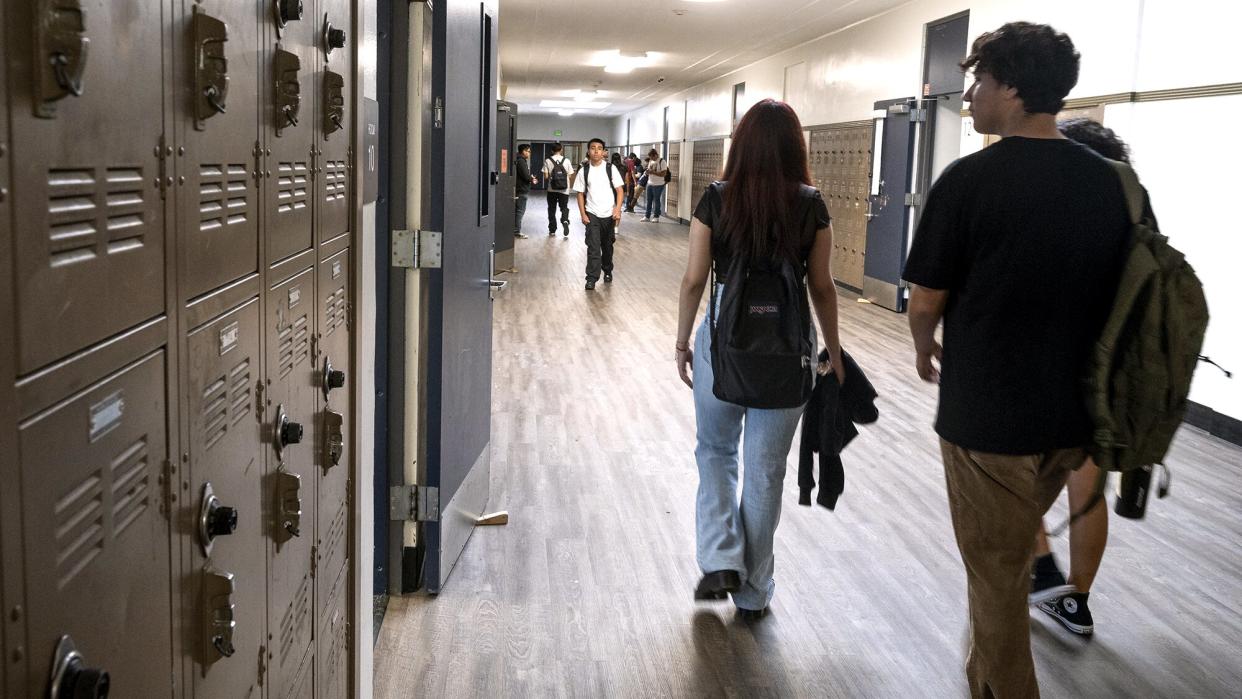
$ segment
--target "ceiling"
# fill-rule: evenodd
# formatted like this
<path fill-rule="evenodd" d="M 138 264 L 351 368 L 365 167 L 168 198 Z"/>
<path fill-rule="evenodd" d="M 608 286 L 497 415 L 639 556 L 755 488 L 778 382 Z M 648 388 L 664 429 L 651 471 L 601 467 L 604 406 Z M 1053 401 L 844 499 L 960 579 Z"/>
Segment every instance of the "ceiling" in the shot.
<path fill-rule="evenodd" d="M 897 7 L 911 0 L 727 0 L 711 3 L 671 0 L 500 0 L 500 46 L 501 84 L 506 100 L 517 103 L 521 113 L 556 113 L 562 107 L 540 107 L 542 100 L 572 100 L 573 90 L 599 90 L 596 100 L 609 106 L 577 110 L 583 116 L 616 116 L 725 74 L 766 57 Z M 597 52 L 619 49 L 628 52 L 647 52 L 650 65 L 626 74 L 607 73 L 601 65 L 589 65 Z"/>

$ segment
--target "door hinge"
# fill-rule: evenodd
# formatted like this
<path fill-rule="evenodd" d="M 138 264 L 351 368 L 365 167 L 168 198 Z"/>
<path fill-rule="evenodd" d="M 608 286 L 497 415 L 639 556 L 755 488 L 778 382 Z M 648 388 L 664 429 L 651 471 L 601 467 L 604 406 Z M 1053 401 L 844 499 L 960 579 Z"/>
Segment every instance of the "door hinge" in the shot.
<path fill-rule="evenodd" d="M 164 459 L 161 465 L 161 471 L 158 477 L 158 480 L 162 488 L 161 497 L 160 511 L 167 519 L 171 520 L 171 511 L 172 507 L 171 498 L 172 494 L 175 490 L 173 482 L 174 478 L 171 459 Z"/>
<path fill-rule="evenodd" d="M 414 485 L 390 486 L 390 521 L 410 521 L 414 522 L 439 521 L 439 496 L 438 487 L 433 487 Z"/>
<path fill-rule="evenodd" d="M 442 233 L 433 231 L 411 230 L 393 230 L 392 235 L 392 266 L 414 269 L 441 268 L 442 264 Z"/>
<path fill-rule="evenodd" d="M 925 108 L 914 108 L 910 110 L 910 121 L 913 123 L 923 123 L 927 122 L 928 116 L 928 110 Z"/>
<path fill-rule="evenodd" d="M 922 206 L 924 199 L 923 193 L 906 193 L 904 196 L 904 206 Z"/>
<path fill-rule="evenodd" d="M 255 140 L 252 152 L 254 159 L 254 169 L 251 174 L 255 182 L 256 189 L 260 187 L 263 176 L 263 149 L 259 140 Z"/>
<path fill-rule="evenodd" d="M 437 129 L 443 128 L 444 124 L 445 110 L 443 97 L 438 96 L 433 99 L 433 127 Z"/>
<path fill-rule="evenodd" d="M 317 578 L 318 564 L 318 546 L 313 544 L 311 551 L 311 559 L 310 574 L 312 579 Z"/>

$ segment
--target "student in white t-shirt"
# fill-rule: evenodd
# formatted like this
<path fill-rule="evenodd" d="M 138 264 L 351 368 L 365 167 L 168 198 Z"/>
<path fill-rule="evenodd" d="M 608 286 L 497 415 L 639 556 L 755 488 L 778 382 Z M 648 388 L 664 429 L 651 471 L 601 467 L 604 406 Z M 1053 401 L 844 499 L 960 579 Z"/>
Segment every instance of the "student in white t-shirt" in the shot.
<path fill-rule="evenodd" d="M 669 169 L 666 161 L 660 157 L 658 151 L 653 148 L 649 153 L 646 169 L 648 180 L 646 188 L 646 211 L 643 221 L 658 221 L 663 210 L 665 188 L 669 174 Z"/>
<path fill-rule="evenodd" d="M 556 231 L 556 211 L 559 205 L 561 215 L 560 219 L 565 237 L 569 237 L 569 201 L 572 184 L 572 177 L 575 171 L 573 164 L 564 156 L 562 144 L 558 143 L 552 145 L 552 155 L 544 161 L 543 172 L 547 189 L 548 224 L 549 236 L 554 236 Z"/>
<path fill-rule="evenodd" d="M 624 175 L 606 158 L 606 143 L 601 139 L 595 138 L 590 141 L 588 147 L 589 160 L 584 162 L 573 184 L 582 221 L 586 228 L 586 241 L 588 252 L 585 290 L 593 291 L 602 270 L 605 283 L 612 283 L 614 230 L 620 219 L 624 194 Z"/>

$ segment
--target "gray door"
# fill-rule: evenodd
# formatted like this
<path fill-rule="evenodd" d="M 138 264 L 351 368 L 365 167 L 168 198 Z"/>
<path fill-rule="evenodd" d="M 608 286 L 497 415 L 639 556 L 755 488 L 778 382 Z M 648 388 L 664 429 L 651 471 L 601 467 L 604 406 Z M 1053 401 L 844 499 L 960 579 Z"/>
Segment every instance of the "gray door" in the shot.
<path fill-rule="evenodd" d="M 421 545 L 425 547 L 424 581 L 429 592 L 438 592 L 444 585 L 489 497 L 492 322 L 490 275 L 495 189 L 491 182 L 495 153 L 492 144 L 496 66 L 496 3 L 450 0 L 442 13 L 437 7 L 433 85 L 436 94 L 444 94 L 445 113 L 456 115 L 435 132 L 433 158 L 442 175 L 434 178 L 432 220 L 441 222 L 443 234 L 443 269 L 432 277 L 431 323 L 441 327 L 430 351 L 428 398 L 428 486 L 439 488 L 440 518 L 425 525 Z"/>
<path fill-rule="evenodd" d="M 513 270 L 516 223 L 516 121 L 517 105 L 509 102 L 497 102 L 495 143 L 496 183 L 494 228 L 496 259 L 497 270 Z"/>
<path fill-rule="evenodd" d="M 872 175 L 871 218 L 867 224 L 864 266 L 863 295 L 873 303 L 898 312 L 904 312 L 905 300 L 900 280 L 908 247 L 910 232 L 910 208 L 906 200 L 912 181 L 914 143 L 911 110 L 918 103 L 909 98 L 876 102 L 875 110 L 884 112 L 884 118 L 877 120 L 877 129 L 882 129 L 879 162 Z"/>

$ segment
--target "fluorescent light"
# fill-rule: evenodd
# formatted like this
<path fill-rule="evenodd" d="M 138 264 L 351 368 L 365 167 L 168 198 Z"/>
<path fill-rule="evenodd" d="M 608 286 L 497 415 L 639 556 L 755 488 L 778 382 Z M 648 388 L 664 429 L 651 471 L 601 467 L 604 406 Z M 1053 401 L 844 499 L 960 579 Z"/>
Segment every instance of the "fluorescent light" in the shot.
<path fill-rule="evenodd" d="M 627 74 L 630 73 L 634 70 L 635 66 L 628 64 L 612 64 L 605 66 L 605 73 Z"/>
<path fill-rule="evenodd" d="M 596 102 L 579 102 L 572 100 L 567 100 L 545 99 L 540 102 L 540 107 L 548 108 L 569 109 L 602 109 L 611 105 L 612 103 L 595 101 Z"/>
<path fill-rule="evenodd" d="M 565 117 L 569 117 L 574 115 L 576 111 L 569 109 L 561 110 L 557 112 L 559 116 Z"/>
<path fill-rule="evenodd" d="M 595 101 L 598 96 L 598 91 L 580 91 L 577 95 L 573 97 L 573 101 L 580 103 L 587 103 Z"/>
<path fill-rule="evenodd" d="M 654 52 L 632 51 L 623 51 L 619 49 L 594 52 L 586 65 L 604 67 L 606 72 L 613 73 L 628 73 L 637 68 L 651 67 L 657 63 L 660 54 Z"/>

